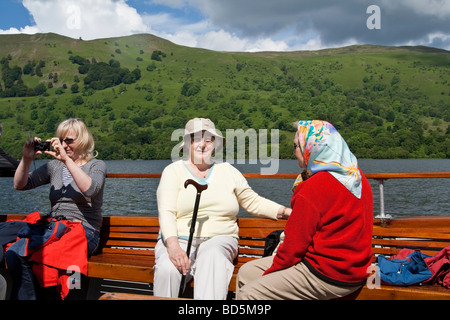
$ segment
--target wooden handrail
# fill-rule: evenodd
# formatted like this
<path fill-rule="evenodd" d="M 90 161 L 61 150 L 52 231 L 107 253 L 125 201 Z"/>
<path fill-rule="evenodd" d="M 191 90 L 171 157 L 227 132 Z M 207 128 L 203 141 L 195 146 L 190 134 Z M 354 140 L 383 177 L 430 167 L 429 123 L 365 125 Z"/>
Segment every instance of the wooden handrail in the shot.
<path fill-rule="evenodd" d="M 450 178 L 450 172 L 410 172 L 408 173 L 369 173 L 365 174 L 366 178 L 369 179 L 394 179 L 417 178 Z"/>
<path fill-rule="evenodd" d="M 373 179 L 377 180 L 380 179 L 384 180 L 391 179 L 424 178 L 450 178 L 450 172 L 411 172 L 407 173 L 366 173 L 365 175 L 367 179 Z M 160 178 L 162 173 L 108 173 L 107 176 L 109 178 Z M 248 178 L 271 179 L 295 179 L 299 174 L 285 173 L 281 173 L 270 175 L 265 175 L 254 173 L 243 173 L 244 177 Z"/>

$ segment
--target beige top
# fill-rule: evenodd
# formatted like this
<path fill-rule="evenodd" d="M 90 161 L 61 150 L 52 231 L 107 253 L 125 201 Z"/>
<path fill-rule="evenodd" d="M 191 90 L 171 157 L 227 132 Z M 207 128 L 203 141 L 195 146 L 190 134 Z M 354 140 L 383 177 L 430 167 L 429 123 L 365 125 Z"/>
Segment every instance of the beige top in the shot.
<path fill-rule="evenodd" d="M 194 235 L 196 237 L 212 237 L 218 235 L 229 235 L 238 237 L 238 227 L 236 219 L 240 206 L 250 213 L 257 216 L 277 219 L 277 213 L 281 205 L 260 196 L 252 190 L 245 178 L 240 172 L 228 163 L 217 163 L 212 166 L 206 179 L 195 178 L 182 159 L 167 166 L 164 170 L 157 191 L 157 197 L 160 229 L 164 239 L 174 236 L 183 237 L 188 237 L 197 191 L 193 184 L 184 189 L 184 182 L 188 179 L 194 179 L 201 184 L 208 184 L 208 188 L 201 193 Z"/>

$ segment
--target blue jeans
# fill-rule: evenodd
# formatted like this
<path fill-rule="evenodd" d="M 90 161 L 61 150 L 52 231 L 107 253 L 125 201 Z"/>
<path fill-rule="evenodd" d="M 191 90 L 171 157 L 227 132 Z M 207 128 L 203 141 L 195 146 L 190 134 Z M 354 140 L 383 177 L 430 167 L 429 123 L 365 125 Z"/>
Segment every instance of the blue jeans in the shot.
<path fill-rule="evenodd" d="M 83 225 L 85 232 L 87 241 L 88 257 L 94 254 L 97 250 L 99 245 L 100 239 L 100 232 L 94 229 Z"/>
<path fill-rule="evenodd" d="M 15 300 L 36 300 L 36 286 L 39 285 L 33 274 L 31 266 L 28 262 L 28 258 L 20 255 L 19 252 L 20 246 L 16 246 L 13 243 L 5 254 L 5 258 L 9 272 L 13 280 L 12 292 L 11 293 L 11 298 Z M 92 255 L 97 250 L 99 242 L 99 232 L 91 228 L 83 226 L 85 230 L 88 248 L 88 256 Z"/>

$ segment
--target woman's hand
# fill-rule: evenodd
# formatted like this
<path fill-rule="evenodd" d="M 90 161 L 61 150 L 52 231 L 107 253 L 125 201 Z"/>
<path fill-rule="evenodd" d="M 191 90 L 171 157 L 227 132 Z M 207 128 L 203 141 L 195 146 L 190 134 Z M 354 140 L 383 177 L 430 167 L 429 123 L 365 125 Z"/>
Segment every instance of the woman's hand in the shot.
<path fill-rule="evenodd" d="M 35 151 L 34 146 L 36 141 L 37 142 L 42 140 L 36 137 L 30 139 L 25 142 L 24 147 L 22 153 L 22 158 L 15 172 L 14 179 L 13 183 L 16 190 L 20 190 L 24 188 L 27 184 L 30 166 L 36 155 L 43 153 L 40 151 Z"/>
<path fill-rule="evenodd" d="M 56 159 L 65 163 L 68 157 L 68 156 L 59 139 L 60 138 L 53 138 L 50 140 L 53 148 L 53 151 L 45 151 L 45 153 L 52 156 Z"/>
<path fill-rule="evenodd" d="M 35 151 L 34 147 L 35 143 L 36 142 L 40 142 L 41 140 L 42 139 L 36 137 L 30 139 L 25 142 L 22 154 L 22 157 L 26 160 L 32 160 L 34 159 L 36 155 L 38 155 L 42 153 L 41 151 Z"/>
<path fill-rule="evenodd" d="M 287 219 L 290 215 L 293 209 L 282 206 L 278 211 L 277 216 L 278 219 Z"/>
<path fill-rule="evenodd" d="M 184 275 L 186 275 L 189 270 L 190 266 L 190 260 L 187 256 L 186 252 L 179 245 L 177 237 L 169 237 L 166 241 L 166 245 L 169 256 L 169 257 L 171 261 L 177 269 L 178 271 Z"/>

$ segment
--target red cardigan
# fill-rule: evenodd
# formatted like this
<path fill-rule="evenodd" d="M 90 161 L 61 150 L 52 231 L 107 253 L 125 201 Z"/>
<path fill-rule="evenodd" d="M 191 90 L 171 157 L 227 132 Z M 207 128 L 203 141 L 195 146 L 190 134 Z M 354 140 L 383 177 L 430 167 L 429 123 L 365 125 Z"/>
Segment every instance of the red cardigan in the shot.
<path fill-rule="evenodd" d="M 287 268 L 297 264 L 302 261 L 312 273 L 328 283 L 345 286 L 351 286 L 363 284 L 367 277 L 367 269 L 372 259 L 372 249 L 371 245 L 373 221 L 373 198 L 370 184 L 361 172 L 362 178 L 362 194 L 359 200 L 328 172 L 320 172 L 298 185 L 291 200 L 292 213 L 286 224 L 284 241 L 278 249 L 272 265 L 264 274 Z"/>

